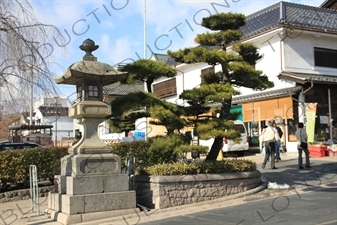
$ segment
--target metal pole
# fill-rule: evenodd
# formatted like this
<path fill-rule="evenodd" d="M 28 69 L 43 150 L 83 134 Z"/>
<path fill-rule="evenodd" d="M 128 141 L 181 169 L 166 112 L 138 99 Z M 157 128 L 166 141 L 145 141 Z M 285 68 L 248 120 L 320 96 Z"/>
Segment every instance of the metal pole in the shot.
<path fill-rule="evenodd" d="M 55 97 L 56 103 L 56 110 L 55 117 L 56 115 L 55 128 L 55 142 L 54 146 L 57 146 L 57 129 L 58 115 L 58 101 L 57 97 Z"/>
<path fill-rule="evenodd" d="M 146 32 L 146 0 L 144 0 L 144 59 L 148 58 L 147 57 L 147 42 L 146 37 L 147 39 Z"/>
<path fill-rule="evenodd" d="M 37 167 L 34 165 L 30 165 L 30 187 L 31 205 L 31 210 L 33 213 L 36 208 L 37 212 L 37 215 L 40 215 L 39 202 L 39 197 L 38 182 L 37 171 Z"/>
<path fill-rule="evenodd" d="M 33 59 L 31 58 L 31 62 L 30 69 L 30 106 L 29 117 L 30 115 L 29 125 L 32 125 L 33 123 L 33 117 L 32 119 L 33 113 Z M 31 48 L 33 48 L 33 43 L 31 43 Z M 32 56 L 30 57 L 33 57 L 33 53 L 32 52 Z"/>
<path fill-rule="evenodd" d="M 144 0 L 144 59 L 148 58 L 147 57 L 147 40 L 146 23 L 146 0 Z M 145 142 L 147 139 L 147 117 L 145 117 Z M 146 82 L 144 82 L 144 86 L 145 92 L 148 92 Z M 145 108 L 145 113 L 146 111 L 146 106 Z"/>
<path fill-rule="evenodd" d="M 329 142 L 333 143 L 332 130 L 332 119 L 331 104 L 331 100 L 330 87 L 328 90 L 328 99 L 329 115 L 328 119 L 329 121 L 329 128 L 330 138 Z"/>

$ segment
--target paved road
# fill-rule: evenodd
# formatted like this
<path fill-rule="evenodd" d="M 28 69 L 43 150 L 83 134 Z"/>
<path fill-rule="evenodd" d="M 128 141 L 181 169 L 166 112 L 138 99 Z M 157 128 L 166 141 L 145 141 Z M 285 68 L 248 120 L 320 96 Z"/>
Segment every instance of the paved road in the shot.
<path fill-rule="evenodd" d="M 178 216 L 149 222 L 139 223 L 141 225 L 184 225 L 188 224 L 209 225 L 240 225 L 238 224 L 245 225 L 266 224 L 271 225 L 275 224 L 280 225 L 289 225 L 294 224 L 298 225 L 331 224 L 337 224 L 337 200 L 336 196 L 337 188 L 337 183 L 322 186 L 313 191 L 302 193 L 286 192 L 282 195 L 259 200 L 249 199 L 251 198 L 246 199 L 246 204 L 241 204 L 236 206 L 226 207 Z"/>

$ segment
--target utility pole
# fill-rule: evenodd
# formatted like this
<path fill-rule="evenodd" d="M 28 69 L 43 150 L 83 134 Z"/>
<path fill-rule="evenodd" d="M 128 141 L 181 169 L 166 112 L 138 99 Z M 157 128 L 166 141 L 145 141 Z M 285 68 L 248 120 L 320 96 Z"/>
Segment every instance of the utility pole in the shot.
<path fill-rule="evenodd" d="M 146 0 L 144 0 L 144 59 L 147 59 L 147 41 L 146 37 L 147 39 L 146 24 Z M 145 117 L 145 140 L 147 140 L 147 117 Z M 146 93 L 147 91 L 147 86 L 145 81 L 144 83 L 144 89 Z M 146 106 L 145 108 L 145 113 L 146 111 Z"/>
<path fill-rule="evenodd" d="M 55 123 L 55 139 L 54 143 L 55 141 L 54 145 L 56 148 L 57 144 L 57 133 L 58 129 L 57 131 L 58 116 L 58 97 L 54 97 L 55 99 L 55 106 L 56 104 L 55 108 L 56 110 L 55 114 L 56 118 Z"/>
<path fill-rule="evenodd" d="M 144 0 L 144 59 L 148 58 L 147 57 L 147 41 L 146 26 L 146 0 Z"/>
<path fill-rule="evenodd" d="M 29 115 L 30 119 L 29 121 L 29 125 L 33 125 L 33 92 L 34 72 L 33 74 L 34 55 L 35 51 L 33 43 L 38 43 L 40 42 L 29 41 L 31 50 L 30 48 L 31 53 L 30 62 L 30 104 L 29 102 L 30 106 Z"/>
<path fill-rule="evenodd" d="M 33 80 L 34 82 L 33 75 L 33 50 L 31 50 L 32 54 L 30 60 L 30 65 L 31 63 L 30 68 L 30 104 L 29 102 L 30 107 L 28 108 L 30 108 L 29 115 L 30 119 L 29 121 L 29 125 L 33 125 L 33 120 L 32 122 L 33 118 L 32 119 L 33 115 Z M 33 48 L 33 42 L 31 42 L 31 48 Z"/>

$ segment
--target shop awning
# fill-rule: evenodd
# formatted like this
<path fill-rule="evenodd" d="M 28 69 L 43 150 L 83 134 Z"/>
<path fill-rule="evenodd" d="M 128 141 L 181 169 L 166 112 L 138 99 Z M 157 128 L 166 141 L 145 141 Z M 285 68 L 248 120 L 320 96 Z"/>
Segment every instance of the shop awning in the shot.
<path fill-rule="evenodd" d="M 337 74 L 336 76 L 317 74 L 302 73 L 298 73 L 283 71 L 285 72 L 281 72 L 278 76 L 279 79 L 282 79 L 296 82 L 297 83 L 303 84 L 312 82 L 316 83 L 329 84 L 337 84 Z"/>

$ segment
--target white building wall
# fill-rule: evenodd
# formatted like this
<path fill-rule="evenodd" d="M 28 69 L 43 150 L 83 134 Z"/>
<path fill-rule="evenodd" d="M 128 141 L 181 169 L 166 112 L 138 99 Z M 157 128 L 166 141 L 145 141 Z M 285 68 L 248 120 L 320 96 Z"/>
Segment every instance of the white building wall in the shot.
<path fill-rule="evenodd" d="M 285 66 L 284 70 L 287 71 L 302 73 L 307 73 L 329 75 L 333 75 L 337 76 L 337 70 L 333 68 L 319 67 L 315 67 L 314 54 L 314 47 L 317 47 L 337 50 L 337 38 L 327 34 L 311 33 L 303 33 L 296 38 L 287 38 L 284 40 L 285 44 L 284 49 L 284 56 Z"/>
<path fill-rule="evenodd" d="M 68 138 L 68 134 L 70 138 L 74 136 L 73 129 L 73 119 L 69 117 L 61 116 L 63 117 L 60 117 L 56 120 L 51 120 L 53 127 L 53 136 L 55 141 L 56 127 L 56 122 L 57 124 L 57 140 L 61 140 L 63 138 Z"/>
<path fill-rule="evenodd" d="M 73 128 L 73 120 L 71 117 L 65 116 L 61 116 L 56 119 L 56 117 L 54 116 L 43 117 L 40 111 L 38 110 L 35 115 L 35 118 L 33 119 L 37 120 L 40 119 L 40 123 L 44 125 L 51 125 L 53 126 L 52 130 L 53 136 L 52 134 L 52 139 L 54 142 L 56 133 L 57 133 L 57 139 L 57 140 L 61 140 L 63 137 L 66 138 L 67 138 L 69 133 L 69 137 L 74 137 Z M 56 125 L 57 122 L 57 127 Z M 57 128 L 57 132 L 56 131 Z"/>
<path fill-rule="evenodd" d="M 282 71 L 286 71 L 300 73 L 306 73 L 328 75 L 337 75 L 337 70 L 333 68 L 315 67 L 314 60 L 314 47 L 319 47 L 331 49 L 337 49 L 337 41 L 336 37 L 332 37 L 331 35 L 315 33 L 305 33 L 304 31 L 294 36 L 285 37 L 283 41 L 284 33 L 289 31 L 281 29 L 248 41 L 259 47 L 259 51 L 263 58 L 258 61 L 255 68 L 264 72 L 262 73 L 267 75 L 270 81 L 274 82 L 274 87 L 266 90 L 267 91 L 290 87 L 293 87 L 297 84 L 294 82 L 281 80 L 277 77 Z M 251 89 L 239 87 L 238 89 L 241 93 L 241 95 L 247 95 L 257 92 Z"/>
<path fill-rule="evenodd" d="M 283 49 L 286 44 L 284 41 L 282 41 L 284 31 L 283 29 L 279 29 L 269 33 L 250 40 L 247 42 L 253 43 L 257 47 L 262 58 L 256 63 L 255 68 L 259 70 L 263 71 L 263 74 L 267 75 L 269 80 L 274 83 L 274 87 L 264 91 L 270 91 L 283 88 L 294 87 L 296 83 L 287 81 L 281 80 L 277 77 L 281 72 L 284 68 L 285 63 L 284 59 L 285 57 Z M 241 95 L 247 95 L 252 94 L 258 92 L 249 88 L 239 87 L 237 88 L 241 93 Z M 290 58 L 288 56 L 286 58 Z"/>
<path fill-rule="evenodd" d="M 99 136 L 101 140 L 122 140 L 123 136 L 124 138 L 125 136 L 124 132 L 120 133 L 109 133 L 109 124 L 105 121 L 101 123 L 100 123 L 98 127 L 98 136 Z M 76 128 L 81 130 L 83 128 L 80 128 L 79 126 Z"/>

